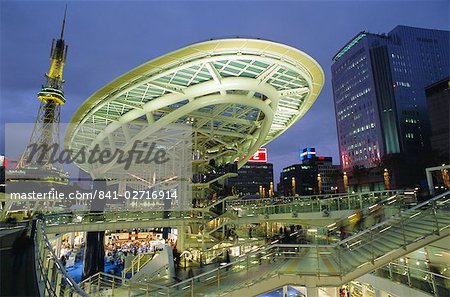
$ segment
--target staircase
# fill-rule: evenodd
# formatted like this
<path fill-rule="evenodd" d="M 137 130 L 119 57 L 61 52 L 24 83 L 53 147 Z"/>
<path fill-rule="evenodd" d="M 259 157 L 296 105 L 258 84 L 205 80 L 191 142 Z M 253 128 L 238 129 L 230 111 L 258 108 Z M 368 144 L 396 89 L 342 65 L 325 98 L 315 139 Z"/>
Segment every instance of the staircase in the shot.
<path fill-rule="evenodd" d="M 125 278 L 129 272 L 131 274 L 130 278 L 131 277 L 136 273 L 140 271 L 142 267 L 144 267 L 147 263 L 151 261 L 151 260 L 155 254 L 153 253 L 141 253 L 143 254 L 138 254 L 132 261 L 130 266 L 125 268 L 122 272 L 122 277 Z"/>
<path fill-rule="evenodd" d="M 285 244 L 275 244 L 246 255 L 229 264 L 171 286 L 164 296 L 191 296 L 192 292 L 197 296 L 217 296 L 218 294 L 226 296 L 247 296 L 260 294 L 287 284 L 293 284 L 311 286 L 335 286 L 346 283 L 387 264 L 391 261 L 442 238 L 446 238 L 450 233 L 449 211 L 450 191 L 402 212 L 394 216 L 334 244 L 322 245 L 315 242 L 299 245 Z"/>

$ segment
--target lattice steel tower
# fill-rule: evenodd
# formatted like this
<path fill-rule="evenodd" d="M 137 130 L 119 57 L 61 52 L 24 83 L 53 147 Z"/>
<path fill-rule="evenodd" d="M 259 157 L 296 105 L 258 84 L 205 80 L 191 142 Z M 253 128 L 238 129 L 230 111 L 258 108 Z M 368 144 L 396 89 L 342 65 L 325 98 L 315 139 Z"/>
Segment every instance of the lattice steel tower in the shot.
<path fill-rule="evenodd" d="M 50 55 L 51 61 L 49 71 L 45 74 L 46 80 L 45 84 L 37 95 L 40 103 L 35 125 L 27 147 L 21 157 L 17 165 L 16 169 L 21 169 L 27 171 L 37 170 L 46 172 L 46 175 L 38 174 L 41 176 L 47 176 L 50 180 L 61 181 L 60 178 L 64 179 L 65 174 L 62 170 L 62 164 L 53 163 L 51 153 L 55 152 L 59 154 L 60 150 L 60 143 L 59 128 L 61 107 L 66 101 L 63 90 L 63 70 L 66 60 L 68 47 L 63 38 L 65 25 L 67 6 L 64 13 L 60 36 L 58 40 L 53 39 Z M 32 154 L 32 147 L 33 143 L 39 146 L 46 146 L 54 149 L 42 154 Z"/>

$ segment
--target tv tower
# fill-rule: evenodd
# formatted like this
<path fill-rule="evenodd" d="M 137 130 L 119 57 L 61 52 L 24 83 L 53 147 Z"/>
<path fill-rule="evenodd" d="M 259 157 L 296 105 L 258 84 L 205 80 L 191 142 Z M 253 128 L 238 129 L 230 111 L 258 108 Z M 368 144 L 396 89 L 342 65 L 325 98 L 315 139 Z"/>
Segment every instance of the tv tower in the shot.
<path fill-rule="evenodd" d="M 35 125 L 27 147 L 19 160 L 15 172 L 19 169 L 25 172 L 27 176 L 39 176 L 38 181 L 44 181 L 62 183 L 67 183 L 69 177 L 62 171 L 62 164 L 52 162 L 52 156 L 58 156 L 60 152 L 60 141 L 59 128 L 61 107 L 66 101 L 63 90 L 63 71 L 66 60 L 68 47 L 63 39 L 65 26 L 67 6 L 66 6 L 59 39 L 53 39 L 50 54 L 51 61 L 49 71 L 45 74 L 46 80 L 37 96 L 40 101 L 40 105 L 36 119 Z M 42 150 L 38 153 L 33 153 L 33 145 L 47 149 Z"/>

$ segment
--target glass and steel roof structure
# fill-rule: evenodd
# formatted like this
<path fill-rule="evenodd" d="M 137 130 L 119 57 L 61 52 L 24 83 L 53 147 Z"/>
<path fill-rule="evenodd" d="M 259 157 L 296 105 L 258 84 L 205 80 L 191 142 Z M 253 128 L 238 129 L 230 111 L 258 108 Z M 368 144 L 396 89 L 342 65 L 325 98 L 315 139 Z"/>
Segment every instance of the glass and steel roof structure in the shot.
<path fill-rule="evenodd" d="M 105 86 L 89 97 L 76 112 L 70 122 L 76 124 L 66 129 L 65 140 L 66 146 L 74 150 L 83 146 L 92 146 L 97 143 L 106 146 L 126 146 L 126 132 L 119 128 L 124 124 L 144 124 L 159 129 L 171 124 L 184 124 L 192 128 L 194 148 L 199 154 L 215 159 L 219 164 L 238 160 L 238 167 L 242 166 L 257 149 L 277 137 L 302 117 L 315 101 L 324 83 L 324 72 L 316 61 L 304 52 L 289 46 L 265 40 L 234 38 L 208 41 L 190 45 L 150 61 L 126 73 Z M 139 134 L 133 136 L 139 138 Z"/>

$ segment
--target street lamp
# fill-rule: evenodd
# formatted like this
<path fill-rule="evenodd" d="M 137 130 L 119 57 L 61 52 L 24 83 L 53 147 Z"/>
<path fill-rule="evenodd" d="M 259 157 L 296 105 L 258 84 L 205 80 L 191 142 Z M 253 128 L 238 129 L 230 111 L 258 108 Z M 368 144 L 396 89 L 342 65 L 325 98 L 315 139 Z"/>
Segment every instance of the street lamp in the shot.
<path fill-rule="evenodd" d="M 444 169 L 441 170 L 442 176 L 443 181 L 445 188 L 449 188 L 450 186 L 450 180 L 448 172 L 448 170 L 444 168 Z M 445 164 L 442 164 L 442 166 L 445 166 Z"/>
<path fill-rule="evenodd" d="M 389 172 L 387 168 L 385 168 L 384 171 L 383 175 L 384 177 L 384 182 L 385 188 L 386 190 L 390 190 L 390 181 Z"/>
<path fill-rule="evenodd" d="M 348 191 L 348 177 L 346 172 L 345 171 L 343 176 L 344 188 L 344 192 L 347 193 Z"/>
<path fill-rule="evenodd" d="M 320 195 L 322 192 L 322 181 L 320 173 L 317 175 L 318 187 L 318 191 Z"/>
<path fill-rule="evenodd" d="M 292 187 L 292 191 L 294 197 L 296 194 L 296 189 L 295 191 L 296 186 L 296 182 L 295 177 L 292 177 L 292 183 L 291 181 Z"/>

